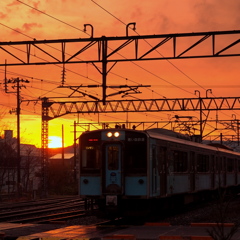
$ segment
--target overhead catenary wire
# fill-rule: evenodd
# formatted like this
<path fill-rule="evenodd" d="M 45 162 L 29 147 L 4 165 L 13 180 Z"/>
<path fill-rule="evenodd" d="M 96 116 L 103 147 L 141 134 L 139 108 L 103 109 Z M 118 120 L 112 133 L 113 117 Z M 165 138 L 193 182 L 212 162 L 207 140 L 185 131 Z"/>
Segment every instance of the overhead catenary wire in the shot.
<path fill-rule="evenodd" d="M 52 15 L 46 14 L 45 13 L 45 12 L 38 10 L 38 9 L 27 4 L 24 4 L 29 7 L 30 7 L 30 8 L 40 12 L 48 16 L 50 16 L 54 19 L 60 21 L 61 23 L 65 23 L 65 22 L 61 20 L 51 16 Z M 160 77 L 155 74 L 154 75 L 151 71 L 147 70 L 139 65 L 135 63 L 133 63 L 137 66 L 143 69 L 147 72 L 170 84 L 173 84 L 168 81 Z M 194 94 L 176 85 L 174 85 L 175 87 L 180 89 L 188 93 L 192 94 Z M 153 90 L 149 88 L 146 89 L 148 89 L 152 92 L 154 92 L 154 93 L 163 97 L 165 97 L 161 94 L 160 94 Z M 137 81 L 131 81 L 129 78 L 129 81 L 137 83 L 135 82 Z M 121 21 L 124 25 L 126 25 L 125 23 Z M 69 26 L 73 26 L 71 25 L 70 25 L 66 23 Z M 22 3 L 22 1 L 18 1 L 21 3 Z M 76 29 L 79 29 L 77 28 L 73 27 Z"/>
<path fill-rule="evenodd" d="M 79 30 L 83 32 L 82 30 L 76 27 L 61 20 L 50 15 L 51 14 L 46 14 L 46 12 L 41 11 L 38 9 L 22 2 L 23 1 L 17 0 L 19 2 L 25 5 L 30 8 L 40 12 L 46 15 L 47 16 L 52 18 L 56 20 L 69 26 L 74 28 L 75 29 Z M 173 84 L 168 81 L 158 76 L 160 79 L 170 84 Z M 179 88 L 176 84 L 175 87 L 176 87 L 184 91 L 186 90 Z M 124 22 L 117 18 L 120 21 L 125 25 L 126 25 Z M 135 63 L 134 64 L 139 67 L 141 66 Z M 141 69 L 147 70 L 145 68 L 141 67 Z M 148 73 L 152 73 L 148 70 L 147 71 Z M 133 81 L 131 82 L 135 82 L 135 83 L 137 82 Z M 130 78 L 129 81 L 131 81 Z M 111 15 L 113 16 L 112 13 Z M 122 54 L 121 56 L 123 57 Z M 150 91 L 152 91 L 151 89 Z M 190 94 L 192 94 L 191 92 Z M 161 96 L 163 96 L 162 94 Z M 85 34 L 85 31 L 84 32 Z M 156 77 L 156 74 L 155 75 Z"/>
<path fill-rule="evenodd" d="M 121 20 L 121 19 L 117 17 L 109 11 L 93 0 L 91 0 L 91 1 L 103 10 L 109 14 L 120 22 L 124 25 L 127 26 L 127 24 Z M 169 60 L 167 59 L 165 60 L 169 63 L 180 72 L 192 81 L 197 85 L 205 90 L 207 90 L 203 88 L 203 87 L 191 78 L 179 68 Z M 177 85 L 173 84 L 166 80 L 162 78 L 159 78 L 162 80 L 174 86 L 175 87 L 180 88 Z M 164 57 L 159 51 L 155 49 L 154 51 L 155 51 L 163 57 Z M 139 36 L 141 35 L 135 30 L 137 29 L 132 29 L 133 31 L 137 33 L 138 37 Z M 143 40 L 150 46 L 153 47 L 147 40 Z M 133 63 L 137 65 L 139 64 Z M 183 89 L 179 88 L 182 90 L 185 90 Z M 149 73 L 151 72 L 149 71 L 148 71 Z M 155 73 L 154 75 L 156 76 Z M 192 94 L 194 93 L 189 93 Z"/>
<path fill-rule="evenodd" d="M 168 59 L 165 60 L 181 73 L 197 85 L 201 88 L 205 90 L 206 91 L 207 89 L 202 86 L 194 80 L 188 75 L 184 72 L 178 67 L 174 64 Z M 91 1 L 103 10 L 109 14 L 120 22 L 124 25 L 127 26 L 127 24 L 119 18 L 117 17 L 105 8 L 101 6 L 101 5 L 97 3 L 93 0 L 91 0 Z M 171 83 L 170 84 L 180 89 L 183 89 L 178 86 Z M 164 57 L 159 51 L 155 49 L 155 51 L 163 57 Z M 144 40 L 146 43 L 152 47 L 152 45 L 146 40 Z M 131 29 L 134 31 L 140 36 L 140 34 L 135 30 L 137 29 Z M 161 80 L 166 81 L 164 82 L 170 83 L 164 79 L 161 78 Z M 230 116 L 225 113 L 223 113 L 224 115 L 228 116 Z M 136 65 L 139 65 L 135 63 L 133 63 Z M 195 93 L 190 93 L 193 94 Z M 212 95 L 215 97 L 213 94 Z M 188 92 L 187 90 L 186 92 Z"/>
<path fill-rule="evenodd" d="M 43 12 L 35 8 L 35 10 L 37 10 L 42 13 L 48 16 L 50 16 L 54 19 L 66 24 L 65 22 L 61 20 L 51 16 L 52 15 L 46 14 L 44 13 L 46 12 Z M 17 1 L 20 2 L 28 6 L 29 7 L 34 8 L 32 7 L 31 6 L 26 4 L 21 1 Z M 173 87 L 177 87 L 180 88 L 178 86 L 172 85 Z M 66 25 L 68 25 L 72 27 L 72 25 L 68 24 Z M 121 22 L 126 25 L 122 20 Z M 79 29 L 75 27 L 76 29 L 81 30 Z M 113 16 L 116 18 L 114 15 Z M 185 74 L 184 71 L 183 73 Z M 171 84 L 170 82 L 169 84 Z M 200 87 L 202 87 L 201 85 Z M 191 94 L 193 94 L 192 92 Z M 155 91 L 154 92 L 155 94 Z"/>
<path fill-rule="evenodd" d="M 29 5 L 26 5 L 29 7 L 33 9 L 37 10 L 39 10 Z M 5 25 L 4 26 L 6 27 L 14 31 L 16 30 Z M 27 38 L 36 39 L 34 38 L 33 38 L 25 34 L 22 35 L 29 37 Z M 133 81 L 129 79 L 128 78 L 129 81 L 133 82 L 135 81 Z M 22 51 L 22 50 L 15 48 L 16 49 L 20 51 Z M 88 77 L 87 78 L 88 80 L 92 80 Z M 21 34 L 20 30 L 19 32 L 18 30 L 17 32 Z M 48 16 L 50 14 L 44 14 Z M 57 20 L 59 19 L 55 18 L 53 18 Z M 61 67 L 61 66 L 56 65 L 56 66 Z M 60 20 L 60 22 L 64 22 L 62 21 Z M 124 78 L 125 80 L 125 77 L 121 77 Z M 19 1 L 19 2 L 23 3 L 20 1 Z M 42 12 L 41 10 L 40 12 Z"/>

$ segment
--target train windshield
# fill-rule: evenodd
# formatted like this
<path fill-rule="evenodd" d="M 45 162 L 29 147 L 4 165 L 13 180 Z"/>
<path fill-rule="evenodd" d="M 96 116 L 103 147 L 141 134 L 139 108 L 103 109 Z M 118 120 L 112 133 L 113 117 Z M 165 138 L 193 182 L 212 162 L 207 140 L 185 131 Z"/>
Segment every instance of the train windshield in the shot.
<path fill-rule="evenodd" d="M 81 152 L 80 157 L 80 161 L 81 173 L 100 173 L 101 165 L 100 155 L 101 155 L 99 143 L 100 139 L 100 134 L 98 133 L 93 133 L 89 132 L 86 134 L 81 135 L 80 140 Z"/>
<path fill-rule="evenodd" d="M 91 171 L 98 172 L 100 169 L 100 152 L 98 147 L 96 146 L 85 146 L 84 150 L 83 148 L 82 150 L 81 167 L 83 172 L 87 172 Z"/>

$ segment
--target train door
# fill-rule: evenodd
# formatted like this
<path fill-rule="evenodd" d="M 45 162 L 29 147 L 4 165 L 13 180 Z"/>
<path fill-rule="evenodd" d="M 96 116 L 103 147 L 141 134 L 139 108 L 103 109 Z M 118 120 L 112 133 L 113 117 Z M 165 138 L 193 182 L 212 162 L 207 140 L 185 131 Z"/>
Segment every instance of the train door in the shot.
<path fill-rule="evenodd" d="M 238 164 L 237 159 L 234 159 L 234 171 L 235 181 L 234 182 L 236 186 L 238 183 L 238 177 L 237 172 L 238 166 L 237 168 Z"/>
<path fill-rule="evenodd" d="M 210 166 L 211 181 L 211 188 L 214 189 L 215 187 L 215 166 L 214 168 L 215 164 L 215 159 L 214 155 L 211 155 Z"/>
<path fill-rule="evenodd" d="M 158 167 L 157 158 L 156 145 L 152 145 L 152 175 L 151 173 L 152 177 L 152 194 L 155 195 L 156 195 L 158 187 L 158 182 L 157 180 L 158 178 L 157 165 Z"/>
<path fill-rule="evenodd" d="M 195 190 L 195 152 L 191 151 L 190 152 L 190 189 L 193 193 Z"/>
<path fill-rule="evenodd" d="M 159 149 L 160 165 L 159 163 L 160 173 L 160 192 L 161 196 L 165 196 L 167 193 L 167 167 L 168 169 L 167 162 L 167 148 L 164 147 L 160 147 Z"/>
<path fill-rule="evenodd" d="M 223 163 L 222 167 L 223 165 L 222 169 L 224 170 L 222 170 L 223 174 L 223 186 L 225 187 L 227 183 L 226 178 L 226 164 L 227 162 L 226 157 L 223 157 L 222 165 Z"/>
<path fill-rule="evenodd" d="M 120 144 L 107 144 L 105 147 L 106 164 L 105 165 L 105 185 L 106 193 L 109 194 L 116 194 L 121 193 L 121 184 L 122 180 L 121 171 L 122 166 L 121 159 L 121 150 L 122 148 Z"/>

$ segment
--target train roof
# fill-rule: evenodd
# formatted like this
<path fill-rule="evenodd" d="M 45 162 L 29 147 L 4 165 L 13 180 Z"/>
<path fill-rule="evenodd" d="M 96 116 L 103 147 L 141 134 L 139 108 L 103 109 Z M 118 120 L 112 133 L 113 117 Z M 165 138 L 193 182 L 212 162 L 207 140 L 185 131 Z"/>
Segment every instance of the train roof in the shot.
<path fill-rule="evenodd" d="M 189 136 L 166 129 L 159 128 L 155 128 L 144 130 L 136 130 L 125 128 L 116 128 L 116 130 L 122 130 L 134 132 L 141 132 L 147 134 L 150 138 L 160 139 L 177 143 L 182 144 L 188 145 L 200 148 L 212 150 L 212 151 L 223 152 L 240 156 L 240 152 L 233 151 L 228 148 L 223 148 L 222 146 L 218 145 L 209 145 L 192 141 L 190 137 Z M 112 130 L 115 128 L 109 128 L 107 129 L 100 129 L 89 131 L 83 132 L 82 135 L 93 132 L 98 132 Z"/>
<path fill-rule="evenodd" d="M 156 133 L 165 135 L 177 138 L 186 140 L 191 141 L 191 139 L 189 135 L 178 133 L 167 129 L 159 128 L 154 128 L 146 130 L 148 132 L 154 132 Z"/>
<path fill-rule="evenodd" d="M 191 138 L 186 136 L 182 134 L 177 133 L 170 130 L 164 129 L 152 128 L 154 129 L 150 129 L 143 131 L 148 135 L 153 138 L 165 140 L 177 143 L 179 143 L 202 148 L 216 151 L 220 152 L 224 152 L 237 155 L 240 156 L 240 152 L 236 152 L 231 150 L 228 148 L 223 148 L 219 145 L 213 146 L 215 145 L 209 145 L 192 141 L 191 142 Z"/>

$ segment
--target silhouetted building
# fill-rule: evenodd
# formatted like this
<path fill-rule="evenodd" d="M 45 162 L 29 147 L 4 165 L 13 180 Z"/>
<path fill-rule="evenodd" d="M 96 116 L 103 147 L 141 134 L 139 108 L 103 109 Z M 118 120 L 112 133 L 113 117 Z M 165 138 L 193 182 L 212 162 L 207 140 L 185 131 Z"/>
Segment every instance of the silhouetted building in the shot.
<path fill-rule="evenodd" d="M 13 130 L 5 130 L 4 137 L 0 139 L 0 195 L 2 198 L 6 195 L 10 196 L 15 194 L 18 191 L 17 184 L 18 161 L 17 156 L 17 139 L 13 137 Z M 33 192 L 38 190 L 40 182 L 41 162 L 41 151 L 33 145 L 29 144 L 20 144 L 20 185 L 21 191 L 24 195 L 26 194 L 31 195 Z"/>

